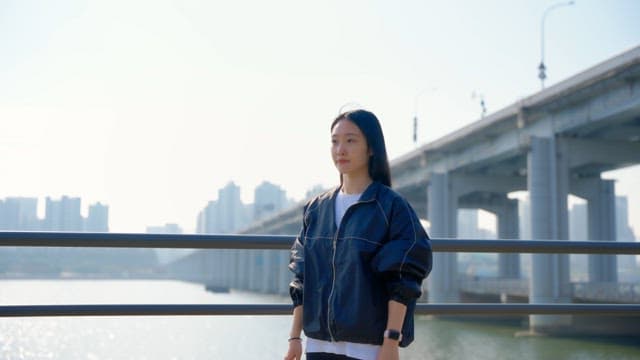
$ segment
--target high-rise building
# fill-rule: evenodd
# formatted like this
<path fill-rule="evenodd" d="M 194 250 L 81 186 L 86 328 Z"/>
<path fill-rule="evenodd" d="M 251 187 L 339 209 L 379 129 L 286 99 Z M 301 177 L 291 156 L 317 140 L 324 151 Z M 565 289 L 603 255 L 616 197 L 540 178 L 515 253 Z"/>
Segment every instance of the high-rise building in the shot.
<path fill-rule="evenodd" d="M 220 233 L 231 233 L 247 225 L 249 221 L 242 202 L 241 203 L 240 188 L 232 182 L 230 182 L 223 188 L 218 191 L 217 211 L 217 218 Z"/>
<path fill-rule="evenodd" d="M 635 241 L 635 235 L 632 230 L 629 224 L 628 220 L 628 198 L 625 196 L 616 196 L 616 232 L 618 241 Z"/>
<path fill-rule="evenodd" d="M 109 232 L 108 221 L 108 217 L 109 207 L 98 202 L 98 203 L 89 206 L 88 212 L 88 216 L 84 222 L 84 230 L 90 232 Z"/>
<path fill-rule="evenodd" d="M 242 207 L 242 211 L 244 219 L 244 223 L 242 227 L 244 227 L 248 226 L 251 222 L 255 220 L 254 213 L 254 205 L 253 203 L 245 204 L 243 202 Z"/>
<path fill-rule="evenodd" d="M 199 233 L 231 233 L 240 229 L 248 224 L 250 220 L 246 205 L 243 204 L 240 197 L 240 188 L 230 181 L 224 188 L 218 190 L 218 199 L 215 201 L 209 201 L 207 205 L 198 215 L 198 222 L 196 228 Z"/>
<path fill-rule="evenodd" d="M 253 219 L 255 221 L 261 219 L 284 208 L 287 204 L 286 193 L 281 187 L 266 181 L 264 181 L 254 190 Z"/>
<path fill-rule="evenodd" d="M 27 231 L 39 230 L 40 226 L 38 217 L 37 216 L 37 198 L 17 197 L 10 197 L 0 201 L 0 229 L 5 230 L 29 230 Z"/>
<path fill-rule="evenodd" d="M 218 205 L 216 201 L 209 201 L 206 207 L 202 210 L 200 218 L 202 223 L 198 226 L 201 230 L 200 233 L 220 233 L 220 228 L 218 214 Z"/>
<path fill-rule="evenodd" d="M 206 233 L 205 229 L 206 223 L 206 219 L 205 217 L 206 213 L 206 209 L 202 209 L 204 210 L 199 211 L 197 218 L 195 232 L 200 234 L 205 233 Z"/>
<path fill-rule="evenodd" d="M 626 196 L 616 196 L 616 233 L 617 241 L 636 241 L 635 236 L 628 222 L 628 200 Z M 619 268 L 621 272 L 620 281 L 637 281 L 638 279 L 637 273 L 638 265 L 636 262 L 636 257 L 633 255 L 618 255 L 617 258 Z M 628 276 L 632 274 L 635 276 Z"/>
<path fill-rule="evenodd" d="M 46 211 L 43 230 L 54 231 L 83 231 L 83 221 L 80 210 L 81 200 L 80 198 L 74 198 L 63 196 L 59 201 L 52 200 L 49 196 L 46 199 Z"/>

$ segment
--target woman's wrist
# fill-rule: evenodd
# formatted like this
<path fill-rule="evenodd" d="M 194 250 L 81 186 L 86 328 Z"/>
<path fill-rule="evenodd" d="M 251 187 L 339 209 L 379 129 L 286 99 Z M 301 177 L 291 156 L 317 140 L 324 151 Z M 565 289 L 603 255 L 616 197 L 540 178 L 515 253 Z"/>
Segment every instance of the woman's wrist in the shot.
<path fill-rule="evenodd" d="M 288 341 L 290 342 L 293 341 L 300 341 L 302 340 L 300 336 L 293 336 L 289 337 Z"/>
<path fill-rule="evenodd" d="M 385 338 L 383 341 L 383 346 L 385 345 L 389 346 L 398 347 L 399 345 L 399 341 L 391 339 Z"/>

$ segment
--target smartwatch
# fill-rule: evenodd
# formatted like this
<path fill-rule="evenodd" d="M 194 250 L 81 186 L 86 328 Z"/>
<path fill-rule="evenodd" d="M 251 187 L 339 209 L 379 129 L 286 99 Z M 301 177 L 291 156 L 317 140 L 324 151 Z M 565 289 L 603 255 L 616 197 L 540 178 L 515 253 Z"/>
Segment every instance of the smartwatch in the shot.
<path fill-rule="evenodd" d="M 384 338 L 388 338 L 399 342 L 402 340 L 402 335 L 400 331 L 392 329 L 386 329 L 384 333 Z"/>

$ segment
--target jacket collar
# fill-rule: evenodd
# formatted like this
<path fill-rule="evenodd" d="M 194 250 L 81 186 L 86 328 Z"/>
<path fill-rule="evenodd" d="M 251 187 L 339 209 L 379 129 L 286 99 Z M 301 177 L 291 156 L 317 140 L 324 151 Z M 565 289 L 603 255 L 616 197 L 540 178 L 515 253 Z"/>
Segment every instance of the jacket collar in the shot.
<path fill-rule="evenodd" d="M 358 201 L 361 202 L 376 200 L 380 187 L 384 185 L 376 181 L 374 181 L 370 184 L 369 184 Z M 334 200 L 337 196 L 337 195 L 341 188 L 341 186 L 337 186 L 332 194 L 331 199 Z"/>

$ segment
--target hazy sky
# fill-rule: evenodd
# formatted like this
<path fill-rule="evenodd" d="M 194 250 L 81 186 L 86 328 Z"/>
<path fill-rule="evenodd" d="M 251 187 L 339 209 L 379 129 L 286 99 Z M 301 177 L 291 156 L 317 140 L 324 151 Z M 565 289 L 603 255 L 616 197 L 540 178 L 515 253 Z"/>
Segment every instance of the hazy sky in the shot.
<path fill-rule="evenodd" d="M 59 197 L 63 194 L 82 197 L 84 212 L 89 203 L 100 201 L 109 205 L 111 231 L 142 232 L 145 226 L 176 222 L 187 231 L 194 231 L 197 214 L 229 180 L 242 187 L 244 202 L 252 202 L 254 187 L 266 179 L 283 187 L 298 201 L 313 184 L 334 185 L 338 178 L 330 159 L 329 124 L 345 104 L 356 103 L 375 112 L 382 121 L 391 159 L 412 149 L 412 119 L 417 108 L 419 119 L 419 144 L 427 143 L 480 118 L 479 93 L 484 96 L 489 114 L 539 90 L 540 26 L 542 12 L 555 1 L 196 1 L 97 1 L 0 0 L 0 196 Z M 640 0 L 577 0 L 575 5 L 556 9 L 547 16 L 545 55 L 550 85 L 640 44 Z M 630 196 L 631 216 L 638 233 L 640 222 L 640 167 L 606 175 L 619 179 L 616 192 Z"/>

